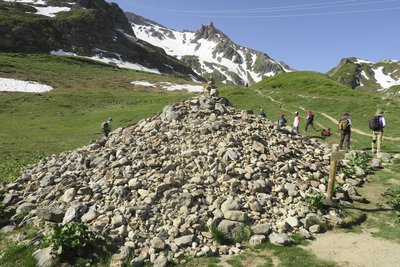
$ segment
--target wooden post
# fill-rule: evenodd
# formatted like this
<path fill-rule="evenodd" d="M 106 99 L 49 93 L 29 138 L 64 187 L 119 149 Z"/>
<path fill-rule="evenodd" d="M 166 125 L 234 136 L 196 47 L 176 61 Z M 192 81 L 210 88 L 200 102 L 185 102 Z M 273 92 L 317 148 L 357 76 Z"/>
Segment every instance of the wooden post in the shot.
<path fill-rule="evenodd" d="M 340 160 L 344 158 L 345 152 L 343 151 L 339 151 L 337 143 L 332 146 L 331 161 L 330 170 L 328 184 L 327 194 L 330 200 L 332 200 L 334 188 L 335 179 L 337 167 L 337 163 L 339 159 Z"/>

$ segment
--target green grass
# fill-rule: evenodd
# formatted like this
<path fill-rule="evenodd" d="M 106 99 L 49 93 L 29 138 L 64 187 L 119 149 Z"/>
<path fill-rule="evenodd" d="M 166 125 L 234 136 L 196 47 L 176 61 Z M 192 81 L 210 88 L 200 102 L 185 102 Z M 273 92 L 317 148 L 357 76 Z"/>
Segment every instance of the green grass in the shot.
<path fill-rule="evenodd" d="M 5 267 L 25 266 L 26 267 L 35 267 L 35 264 L 33 259 L 31 255 L 34 251 L 34 248 L 30 246 L 12 245 L 11 245 L 4 251 L 4 255 L 0 259 L 0 266 Z"/>
<path fill-rule="evenodd" d="M 89 144 L 91 140 L 101 137 L 100 130 L 100 124 L 109 117 L 113 118 L 112 129 L 123 127 L 136 123 L 140 119 L 152 116 L 161 110 L 165 105 L 181 101 L 192 96 L 186 93 L 168 92 L 157 89 L 150 90 L 130 85 L 130 81 L 143 80 L 151 82 L 166 81 L 182 83 L 188 82 L 170 77 L 117 68 L 85 59 L 66 56 L 11 54 L 0 54 L 0 77 L 35 81 L 53 86 L 54 90 L 48 93 L 37 94 L 15 93 L 0 92 L 0 120 L 2 124 L 0 131 L 0 180 L 12 181 L 19 174 L 18 170 L 30 163 L 36 162 L 40 157 L 72 149 Z"/>

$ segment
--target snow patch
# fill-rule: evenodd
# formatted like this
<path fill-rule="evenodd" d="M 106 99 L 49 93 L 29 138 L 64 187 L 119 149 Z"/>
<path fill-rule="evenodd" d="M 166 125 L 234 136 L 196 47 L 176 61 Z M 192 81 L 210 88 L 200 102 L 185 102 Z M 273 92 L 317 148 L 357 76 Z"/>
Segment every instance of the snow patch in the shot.
<path fill-rule="evenodd" d="M 357 58 L 355 62 L 355 63 L 360 64 L 364 63 L 369 64 L 374 64 L 374 62 L 369 61 Z"/>
<path fill-rule="evenodd" d="M 5 92 L 19 92 L 34 93 L 38 93 L 47 92 L 53 89 L 51 86 L 40 84 L 36 82 L 32 81 L 25 81 L 6 78 L 0 78 L 0 92 L 4 91 Z"/>
<path fill-rule="evenodd" d="M 105 57 L 101 57 L 97 55 L 96 56 L 88 57 L 86 58 L 89 58 L 93 60 L 100 61 L 111 65 L 115 65 L 121 68 L 125 68 L 137 70 L 147 72 L 159 74 L 161 74 L 159 70 L 157 69 L 151 69 L 143 66 L 139 64 L 133 63 L 127 61 L 123 61 L 122 59 L 109 58 Z"/>
<path fill-rule="evenodd" d="M 374 75 L 377 82 L 378 83 L 381 85 L 382 89 L 377 91 L 381 91 L 395 85 L 400 85 L 400 80 L 398 81 L 395 80 L 391 77 L 383 72 L 384 67 L 382 66 L 379 67 L 375 69 L 371 69 L 373 70 L 375 75 Z"/>
<path fill-rule="evenodd" d="M 362 69 L 361 74 L 366 80 L 369 80 L 369 78 L 366 74 L 364 70 L 363 71 Z"/>
<path fill-rule="evenodd" d="M 181 90 L 185 90 L 189 92 L 202 92 L 204 87 L 200 85 L 180 84 L 176 84 L 168 82 L 152 83 L 145 81 L 133 81 L 129 83 L 131 84 L 140 86 L 151 87 L 160 87 L 163 89 L 170 91 Z"/>
<path fill-rule="evenodd" d="M 57 13 L 64 11 L 69 11 L 72 9 L 69 7 L 58 7 L 52 6 L 42 7 L 34 6 L 35 9 L 37 9 L 37 13 L 36 14 L 42 15 L 50 17 L 55 17 Z"/>
<path fill-rule="evenodd" d="M 78 55 L 72 52 L 66 52 L 62 50 L 53 50 L 55 51 L 51 51 L 50 54 L 55 55 L 71 55 L 76 56 Z"/>

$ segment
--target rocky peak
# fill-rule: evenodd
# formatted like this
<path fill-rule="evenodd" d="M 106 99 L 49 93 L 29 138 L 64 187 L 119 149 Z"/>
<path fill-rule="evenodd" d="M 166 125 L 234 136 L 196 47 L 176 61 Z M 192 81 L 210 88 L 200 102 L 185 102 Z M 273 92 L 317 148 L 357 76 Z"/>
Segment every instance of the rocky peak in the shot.
<path fill-rule="evenodd" d="M 77 0 L 77 5 L 81 7 L 91 9 L 95 9 L 101 12 L 111 18 L 116 27 L 123 30 L 127 33 L 131 35 L 134 35 L 133 31 L 128 20 L 123 11 L 116 3 L 109 3 L 103 0 Z"/>
<path fill-rule="evenodd" d="M 221 39 L 221 37 L 227 38 L 225 34 L 214 26 L 213 22 L 211 22 L 207 25 L 202 25 L 200 29 L 195 32 L 195 37 L 193 41 L 194 42 L 195 42 L 200 39 L 213 40 L 215 41 Z"/>

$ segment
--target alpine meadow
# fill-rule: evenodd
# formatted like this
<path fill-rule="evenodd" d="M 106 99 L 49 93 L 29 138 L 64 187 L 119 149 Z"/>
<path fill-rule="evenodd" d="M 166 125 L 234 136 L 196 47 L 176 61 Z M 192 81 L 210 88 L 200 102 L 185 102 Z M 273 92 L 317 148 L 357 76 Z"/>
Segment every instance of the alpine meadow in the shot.
<path fill-rule="evenodd" d="M 282 44 L 280 49 L 288 51 L 284 61 L 264 52 L 281 37 L 272 26 L 280 24 L 282 33 L 288 22 L 322 24 L 322 17 L 335 20 L 352 16 L 362 18 L 368 14 L 397 13 L 397 1 L 381 1 L 382 7 L 370 0 L 321 3 L 307 2 L 232 3 L 222 0 L 209 9 L 179 0 L 167 3 L 90 0 L 0 0 L 0 172 L 0 266 L 100 266 L 260 266 L 399 266 L 400 259 L 400 62 L 395 58 L 361 59 L 336 43 L 343 55 L 326 72 L 298 70 L 289 60 L 295 41 Z M 271 23 L 263 31 L 249 37 L 252 31 L 232 28 L 238 22 L 259 29 L 261 21 Z M 263 45 L 265 51 L 248 47 L 256 39 L 264 40 L 265 34 L 272 40 Z M 191 28 L 193 22 L 205 21 L 194 30 L 174 29 L 179 18 L 182 28 Z M 300 116 L 299 129 L 293 128 L 296 110 Z M 247 35 L 247 40 L 238 38 L 234 31 Z M 369 126 L 376 115 L 376 128 Z M 336 147 L 343 140 L 343 150 Z M 287 122 L 277 123 L 283 116 Z M 339 126 L 345 120 L 346 129 Z M 345 136 L 351 143 L 346 147 Z"/>

